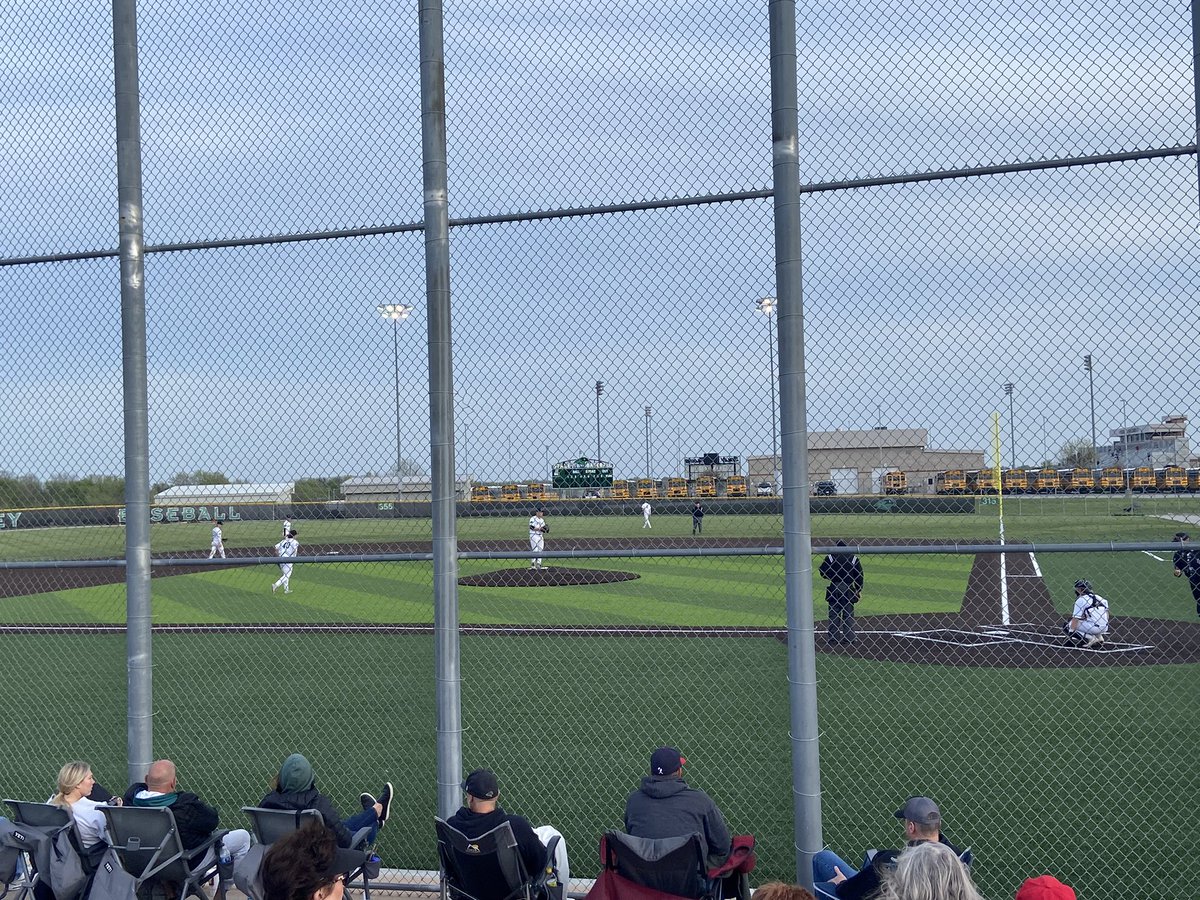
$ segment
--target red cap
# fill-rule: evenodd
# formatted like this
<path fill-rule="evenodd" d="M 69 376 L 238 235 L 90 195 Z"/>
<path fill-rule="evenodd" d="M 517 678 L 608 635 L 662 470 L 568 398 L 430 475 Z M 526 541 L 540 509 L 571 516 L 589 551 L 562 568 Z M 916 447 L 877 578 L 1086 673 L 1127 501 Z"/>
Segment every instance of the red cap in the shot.
<path fill-rule="evenodd" d="M 1052 876 L 1048 875 L 1044 875 L 1034 878 L 1028 878 L 1016 892 L 1015 900 L 1077 900 L 1075 891 Z"/>

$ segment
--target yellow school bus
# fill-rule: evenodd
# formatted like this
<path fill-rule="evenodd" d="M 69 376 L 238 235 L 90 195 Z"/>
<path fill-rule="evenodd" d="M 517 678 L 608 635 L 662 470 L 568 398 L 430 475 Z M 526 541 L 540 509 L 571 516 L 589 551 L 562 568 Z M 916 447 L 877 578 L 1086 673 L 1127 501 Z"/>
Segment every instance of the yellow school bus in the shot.
<path fill-rule="evenodd" d="M 1028 482 L 1027 473 L 1024 468 L 1017 467 L 1003 470 L 1002 475 L 1002 484 L 1004 493 L 1020 494 L 1025 493 L 1028 489 Z"/>
<path fill-rule="evenodd" d="M 1155 481 L 1154 470 L 1148 466 L 1139 466 L 1125 469 L 1125 473 L 1129 488 L 1136 492 L 1152 492 L 1155 488 Z"/>
<path fill-rule="evenodd" d="M 1097 490 L 1097 479 L 1096 470 L 1085 467 L 1061 468 L 1059 472 L 1061 488 L 1064 492 L 1087 493 Z"/>
<path fill-rule="evenodd" d="M 966 475 L 968 493 L 977 494 L 997 494 L 995 471 L 993 468 L 968 471 Z"/>
<path fill-rule="evenodd" d="M 538 482 L 526 483 L 526 498 L 532 500 L 542 500 L 549 499 L 549 494 L 547 493 L 545 484 Z"/>
<path fill-rule="evenodd" d="M 710 475 L 703 475 L 695 479 L 696 492 L 696 496 L 701 497 L 716 497 L 716 482 L 714 477 Z"/>
<path fill-rule="evenodd" d="M 630 498 L 630 485 L 628 480 L 614 480 L 610 495 L 611 499 L 617 499 L 626 500 Z"/>
<path fill-rule="evenodd" d="M 501 489 L 501 501 L 519 501 L 521 498 L 519 484 L 504 484 Z"/>
<path fill-rule="evenodd" d="M 494 500 L 490 487 L 486 485 L 477 485 L 472 485 L 471 494 L 471 500 L 474 502 L 489 502 Z"/>
<path fill-rule="evenodd" d="M 1187 472 L 1183 467 L 1176 465 L 1169 465 L 1155 470 L 1155 485 L 1157 490 L 1161 492 L 1182 492 L 1187 490 L 1188 482 Z"/>
<path fill-rule="evenodd" d="M 1032 490 L 1037 493 L 1056 493 L 1060 488 L 1060 480 L 1057 468 L 1046 466 L 1032 471 Z"/>
<path fill-rule="evenodd" d="M 686 479 L 675 477 L 667 478 L 667 498 L 686 498 L 688 495 L 688 488 Z"/>
<path fill-rule="evenodd" d="M 1186 470 L 1187 486 L 1187 491 L 1195 493 L 1200 491 L 1200 468 L 1190 468 Z"/>
<path fill-rule="evenodd" d="M 637 496 L 639 499 L 648 498 L 655 498 L 659 497 L 658 484 L 654 479 L 637 479 Z"/>
<path fill-rule="evenodd" d="M 747 481 L 745 476 L 736 475 L 734 476 L 729 476 L 726 481 L 726 496 L 731 497 L 747 497 Z"/>
<path fill-rule="evenodd" d="M 1100 480 L 1100 491 L 1108 493 L 1115 493 L 1125 490 L 1125 481 L 1124 472 L 1119 466 L 1106 466 L 1101 469 Z"/>
<path fill-rule="evenodd" d="M 883 475 L 883 486 L 885 494 L 891 494 L 902 495 L 907 493 L 907 480 L 906 473 L 902 471 L 889 471 Z"/>
<path fill-rule="evenodd" d="M 966 492 L 966 481 L 964 469 L 952 469 L 935 474 L 935 493 L 940 494 L 962 494 Z"/>

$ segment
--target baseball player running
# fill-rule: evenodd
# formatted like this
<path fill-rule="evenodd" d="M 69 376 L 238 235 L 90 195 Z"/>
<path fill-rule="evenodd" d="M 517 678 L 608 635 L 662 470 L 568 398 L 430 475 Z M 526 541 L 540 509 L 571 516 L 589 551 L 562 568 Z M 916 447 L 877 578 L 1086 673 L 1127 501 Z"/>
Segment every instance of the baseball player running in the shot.
<path fill-rule="evenodd" d="M 531 552 L 539 553 L 544 550 L 544 536 L 549 530 L 544 518 L 546 510 L 540 507 L 535 514 L 529 520 L 529 536 Z M 541 556 L 531 559 L 530 570 L 543 569 Z"/>
<path fill-rule="evenodd" d="M 652 528 L 651 521 L 651 515 L 652 509 L 647 499 L 641 505 L 641 509 L 643 517 L 643 528 Z"/>
<path fill-rule="evenodd" d="M 222 558 L 227 558 L 223 544 L 223 536 L 220 522 L 216 521 L 212 529 L 211 547 L 209 558 L 211 559 L 218 555 Z"/>
<path fill-rule="evenodd" d="M 285 559 L 297 556 L 299 544 L 296 538 L 297 532 L 291 529 L 285 538 L 274 546 L 278 557 Z M 272 586 L 272 593 L 275 593 L 276 589 L 282 586 L 285 594 L 290 593 L 290 577 L 294 565 L 290 563 L 280 563 L 281 576 Z"/>
<path fill-rule="evenodd" d="M 1101 646 L 1109 629 L 1109 602 L 1093 592 L 1090 582 L 1083 580 L 1077 580 L 1074 585 L 1076 598 L 1071 618 L 1062 625 L 1063 630 L 1073 643 L 1087 647 Z"/>

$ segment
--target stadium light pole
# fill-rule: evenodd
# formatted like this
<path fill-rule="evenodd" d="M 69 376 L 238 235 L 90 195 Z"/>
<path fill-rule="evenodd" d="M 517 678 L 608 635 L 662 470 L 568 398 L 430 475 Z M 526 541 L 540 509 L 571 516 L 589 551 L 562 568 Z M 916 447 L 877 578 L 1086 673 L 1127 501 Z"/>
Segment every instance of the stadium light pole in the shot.
<path fill-rule="evenodd" d="M 770 367 L 771 412 L 771 437 L 772 447 L 771 470 L 771 480 L 774 494 L 778 494 L 777 472 L 779 463 L 776 425 L 777 415 L 775 365 L 775 344 L 773 322 L 773 316 L 778 300 L 774 297 L 767 297 L 756 300 L 756 310 L 766 317 L 768 328 L 768 340 Z"/>
<path fill-rule="evenodd" d="M 600 399 L 604 391 L 604 381 L 597 380 L 595 383 L 596 409 L 596 459 L 598 463 L 601 461 L 601 440 Z"/>
<path fill-rule="evenodd" d="M 1014 402 L 1013 398 L 1014 390 L 1014 383 L 1005 383 L 1004 390 L 1009 402 L 1010 414 L 1010 467 L 1016 467 L 1015 454 L 1015 433 Z"/>
<path fill-rule="evenodd" d="M 1093 358 L 1092 354 L 1085 354 L 1083 366 L 1089 377 L 1089 390 L 1091 422 L 1092 464 L 1095 465 L 1098 458 L 1096 442 L 1096 425 L 1095 414 Z"/>
<path fill-rule="evenodd" d="M 651 419 L 653 414 L 653 410 L 651 406 L 645 406 L 646 432 L 646 477 L 648 480 L 651 476 Z"/>
<path fill-rule="evenodd" d="M 383 319 L 390 320 L 392 324 L 393 337 L 395 391 L 395 404 L 396 458 L 395 471 L 397 482 L 397 500 L 401 500 L 401 460 L 400 385 L 398 343 L 398 323 L 408 318 L 414 309 L 413 305 L 399 304 L 381 304 L 377 306 L 377 311 Z"/>

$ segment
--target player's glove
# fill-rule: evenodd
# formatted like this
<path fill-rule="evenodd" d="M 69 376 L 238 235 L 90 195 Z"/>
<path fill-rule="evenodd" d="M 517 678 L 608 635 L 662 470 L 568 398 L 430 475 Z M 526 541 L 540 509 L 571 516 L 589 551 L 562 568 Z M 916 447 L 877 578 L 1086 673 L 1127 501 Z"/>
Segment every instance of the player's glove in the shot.
<path fill-rule="evenodd" d="M 550 532 L 549 526 L 543 526 L 541 530 L 541 533 L 546 534 Z"/>

